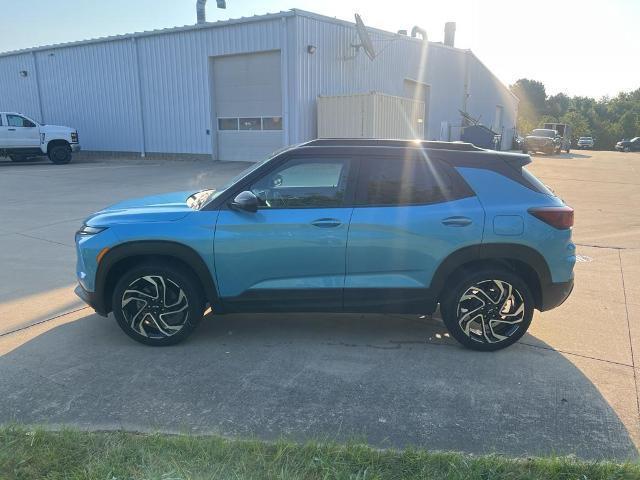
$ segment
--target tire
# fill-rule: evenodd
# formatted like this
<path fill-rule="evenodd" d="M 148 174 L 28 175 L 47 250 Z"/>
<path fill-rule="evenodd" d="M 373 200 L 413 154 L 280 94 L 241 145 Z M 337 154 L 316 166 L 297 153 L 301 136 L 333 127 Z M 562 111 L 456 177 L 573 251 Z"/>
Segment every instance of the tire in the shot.
<path fill-rule="evenodd" d="M 112 303 L 114 315 L 119 325 L 125 333 L 135 340 L 146 345 L 161 346 L 177 344 L 190 335 L 201 321 L 204 311 L 204 301 L 199 285 L 191 275 L 177 266 L 162 264 L 143 264 L 135 267 L 125 273 L 118 281 L 113 292 Z"/>
<path fill-rule="evenodd" d="M 567 154 L 571 153 L 570 152 L 570 148 L 567 148 L 566 151 Z"/>
<path fill-rule="evenodd" d="M 533 316 L 534 304 L 533 297 L 526 283 L 518 276 L 506 270 L 491 268 L 457 276 L 451 283 L 448 293 L 441 303 L 442 318 L 451 335 L 466 348 L 481 351 L 493 351 L 508 347 L 519 340 L 526 332 L 530 325 Z M 469 311 L 473 312 L 477 309 L 484 315 L 480 317 L 465 318 Z M 518 320 L 506 323 L 506 314 Z M 501 304 L 509 310 L 499 309 Z M 487 324 L 485 319 L 486 315 L 490 317 Z M 511 286 L 511 294 L 507 295 Z"/>
<path fill-rule="evenodd" d="M 51 162 L 57 165 L 68 164 L 71 160 L 72 157 L 71 152 L 71 147 L 67 144 L 56 144 L 51 147 L 48 152 L 48 156 Z"/>
<path fill-rule="evenodd" d="M 623 151 L 628 153 L 629 152 L 631 151 L 630 147 L 626 146 L 628 147 L 624 147 Z"/>

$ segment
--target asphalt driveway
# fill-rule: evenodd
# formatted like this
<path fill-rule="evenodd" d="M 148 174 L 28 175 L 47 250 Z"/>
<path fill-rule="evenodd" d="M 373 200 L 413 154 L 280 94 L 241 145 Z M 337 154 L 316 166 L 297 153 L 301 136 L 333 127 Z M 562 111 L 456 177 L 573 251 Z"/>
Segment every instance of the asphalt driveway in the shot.
<path fill-rule="evenodd" d="M 153 430 L 278 438 L 364 439 L 380 447 L 422 446 L 427 448 L 532 455 L 547 453 L 572 454 L 587 458 L 637 458 L 640 434 L 637 381 L 640 346 L 640 212 L 640 155 L 605 152 L 578 153 L 553 157 L 535 156 L 532 170 L 576 208 L 575 238 L 580 256 L 575 292 L 562 308 L 536 315 L 528 336 L 505 351 L 487 354 L 464 350 L 448 337 L 440 319 L 400 315 L 321 315 L 295 314 L 210 316 L 187 342 L 171 348 L 147 348 L 126 337 L 111 319 L 100 318 L 73 296 L 75 258 L 72 235 L 87 214 L 122 199 L 167 191 L 220 185 L 247 165 L 196 160 L 81 159 L 69 165 L 0 163 L 0 422 L 15 421 L 53 426 L 68 424 L 88 429 Z"/>

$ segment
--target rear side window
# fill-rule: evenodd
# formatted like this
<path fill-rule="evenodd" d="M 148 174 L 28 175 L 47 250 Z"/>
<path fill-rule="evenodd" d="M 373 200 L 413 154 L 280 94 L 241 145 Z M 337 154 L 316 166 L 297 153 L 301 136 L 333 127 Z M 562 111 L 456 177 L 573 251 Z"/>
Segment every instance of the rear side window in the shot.
<path fill-rule="evenodd" d="M 415 205 L 439 203 L 473 195 L 472 191 L 454 170 L 450 166 L 426 159 L 421 156 L 410 155 L 408 158 L 398 157 L 363 158 L 363 168 L 358 188 L 357 203 L 361 205 L 377 205 L 381 206 L 402 205 Z"/>

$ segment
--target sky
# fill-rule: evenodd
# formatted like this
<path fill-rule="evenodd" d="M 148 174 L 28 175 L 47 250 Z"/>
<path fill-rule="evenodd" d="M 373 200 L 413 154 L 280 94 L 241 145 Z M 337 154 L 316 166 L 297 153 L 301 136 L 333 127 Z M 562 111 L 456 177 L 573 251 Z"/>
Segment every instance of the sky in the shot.
<path fill-rule="evenodd" d="M 470 48 L 507 86 L 519 78 L 530 78 L 544 82 L 548 94 L 562 93 L 600 98 L 640 88 L 640 0 L 526 0 L 322 0 L 227 0 L 226 10 L 216 8 L 216 0 L 209 0 L 206 10 L 208 22 L 298 8 L 351 21 L 355 12 L 359 12 L 367 25 L 391 31 L 419 26 L 426 30 L 431 41 L 442 41 L 445 21 L 457 22 L 455 45 L 461 48 Z M 42 45 L 191 24 L 196 21 L 195 0 L 0 0 L 0 52 Z"/>

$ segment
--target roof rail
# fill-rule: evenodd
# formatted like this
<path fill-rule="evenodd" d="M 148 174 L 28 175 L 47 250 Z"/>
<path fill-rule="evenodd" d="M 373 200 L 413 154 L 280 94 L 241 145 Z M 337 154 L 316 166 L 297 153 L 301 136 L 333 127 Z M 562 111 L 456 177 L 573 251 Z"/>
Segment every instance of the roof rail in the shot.
<path fill-rule="evenodd" d="M 351 138 L 325 138 L 308 141 L 299 146 L 368 146 L 391 147 L 407 147 L 446 150 L 471 151 L 481 151 L 484 150 L 470 143 L 458 142 L 430 141 L 420 140 L 378 139 Z"/>

